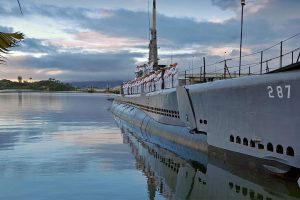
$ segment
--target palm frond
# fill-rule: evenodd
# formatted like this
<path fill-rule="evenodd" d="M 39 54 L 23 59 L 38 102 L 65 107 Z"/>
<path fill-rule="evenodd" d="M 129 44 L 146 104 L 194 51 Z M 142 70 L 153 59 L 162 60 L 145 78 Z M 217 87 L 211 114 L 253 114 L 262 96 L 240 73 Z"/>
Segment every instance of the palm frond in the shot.
<path fill-rule="evenodd" d="M 0 51 L 4 53 L 6 53 L 10 50 L 7 49 L 16 46 L 20 41 L 24 39 L 24 34 L 19 32 L 11 33 L 6 33 L 0 32 Z"/>
<path fill-rule="evenodd" d="M 20 41 L 24 39 L 24 34 L 19 32 L 11 33 L 6 33 L 0 32 L 0 64 L 4 64 L 7 61 L 5 57 L 1 55 L 1 53 L 6 54 L 9 52 L 9 48 L 16 46 L 17 46 Z"/>

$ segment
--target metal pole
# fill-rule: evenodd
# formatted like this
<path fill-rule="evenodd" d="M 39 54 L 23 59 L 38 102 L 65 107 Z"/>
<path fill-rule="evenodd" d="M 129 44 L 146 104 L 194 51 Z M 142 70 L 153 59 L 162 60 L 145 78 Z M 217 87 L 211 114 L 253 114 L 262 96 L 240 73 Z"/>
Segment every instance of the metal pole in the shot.
<path fill-rule="evenodd" d="M 194 55 L 192 58 L 192 78 L 193 76 L 193 69 L 194 59 Z"/>
<path fill-rule="evenodd" d="M 205 57 L 203 57 L 203 62 L 204 66 L 203 64 L 204 68 L 203 71 L 204 69 L 203 74 L 203 79 L 205 83 L 206 81 L 206 64 Z"/>
<path fill-rule="evenodd" d="M 226 60 L 224 60 L 224 79 L 226 79 Z"/>
<path fill-rule="evenodd" d="M 184 78 L 185 82 L 185 86 L 186 84 L 186 76 L 187 74 L 185 69 L 185 80 Z"/>
<path fill-rule="evenodd" d="M 200 82 L 203 82 L 201 81 L 202 75 L 202 67 L 200 67 Z"/>
<path fill-rule="evenodd" d="M 282 68 L 282 64 L 283 52 L 283 43 L 281 40 L 280 45 L 280 68 Z"/>
<path fill-rule="evenodd" d="M 241 16 L 241 28 L 240 43 L 240 50 L 239 65 L 239 77 L 241 74 L 241 62 L 242 48 L 242 44 L 243 28 L 243 12 L 245 4 L 245 0 L 241 0 L 242 11 Z"/>
<path fill-rule="evenodd" d="M 261 60 L 260 65 L 261 63 L 260 70 L 260 75 L 262 75 L 263 61 L 263 51 L 261 51 Z"/>

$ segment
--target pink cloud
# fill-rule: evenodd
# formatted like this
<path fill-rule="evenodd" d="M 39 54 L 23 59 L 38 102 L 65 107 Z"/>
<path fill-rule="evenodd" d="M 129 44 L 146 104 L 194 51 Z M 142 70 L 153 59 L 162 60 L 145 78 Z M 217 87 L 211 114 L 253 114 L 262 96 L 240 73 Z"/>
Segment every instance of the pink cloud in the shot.
<path fill-rule="evenodd" d="M 117 37 L 112 36 L 101 33 L 93 32 L 82 32 L 73 36 L 73 38 L 67 40 L 65 39 L 61 39 L 51 40 L 50 43 L 54 45 L 63 47 L 64 48 L 80 48 L 86 51 L 107 52 L 112 52 L 124 50 L 130 50 L 137 49 L 139 45 L 140 46 L 146 46 L 148 41 L 147 40 L 135 38 Z"/>

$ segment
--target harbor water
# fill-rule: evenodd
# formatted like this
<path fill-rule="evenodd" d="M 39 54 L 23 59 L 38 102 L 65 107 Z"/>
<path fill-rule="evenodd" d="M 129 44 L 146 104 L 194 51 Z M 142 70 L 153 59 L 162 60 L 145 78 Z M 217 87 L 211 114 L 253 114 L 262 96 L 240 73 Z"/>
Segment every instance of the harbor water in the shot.
<path fill-rule="evenodd" d="M 266 179 L 247 171 L 223 164 L 205 155 L 197 155 L 192 152 L 185 155 L 194 155 L 190 158 L 179 155 L 136 138 L 134 132 L 130 127 L 116 121 L 108 109 L 111 103 L 105 94 L 65 93 L 0 93 L 0 199 L 12 200 L 16 199 L 25 200 L 62 199 L 66 200 L 115 199 L 136 199 L 140 200 L 165 199 L 294 199 L 300 199 L 300 191 L 297 183 L 272 178 Z"/>

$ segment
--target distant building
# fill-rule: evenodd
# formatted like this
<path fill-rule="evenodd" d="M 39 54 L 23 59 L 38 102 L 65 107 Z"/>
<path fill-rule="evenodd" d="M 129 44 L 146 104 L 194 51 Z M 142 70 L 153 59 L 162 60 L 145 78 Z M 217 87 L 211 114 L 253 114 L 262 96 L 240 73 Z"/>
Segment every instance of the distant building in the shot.
<path fill-rule="evenodd" d="M 18 82 L 21 83 L 22 83 L 22 76 L 18 76 Z"/>

